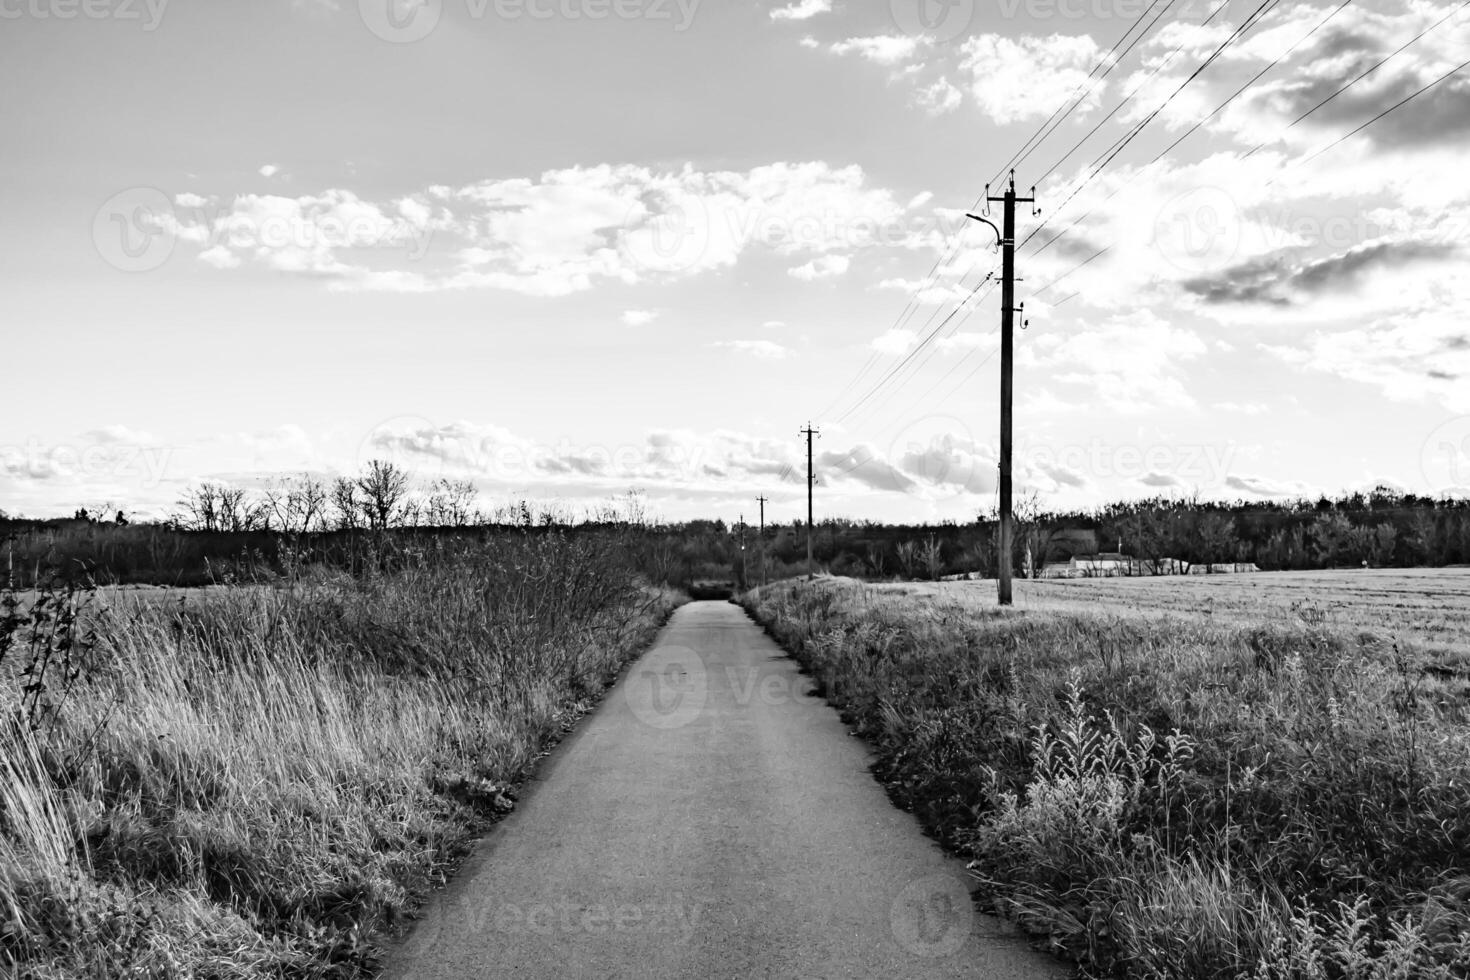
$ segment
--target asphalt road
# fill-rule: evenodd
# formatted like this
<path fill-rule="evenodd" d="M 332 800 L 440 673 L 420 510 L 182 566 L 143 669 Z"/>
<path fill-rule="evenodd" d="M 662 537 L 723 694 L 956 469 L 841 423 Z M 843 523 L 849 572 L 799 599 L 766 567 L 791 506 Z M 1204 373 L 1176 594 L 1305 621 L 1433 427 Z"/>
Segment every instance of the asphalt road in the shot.
<path fill-rule="evenodd" d="M 603 705 L 549 758 L 512 815 L 493 830 L 388 963 L 387 977 L 405 980 L 489 980 L 502 977 L 754 978 L 1063 978 L 1068 972 L 972 909 L 964 869 L 924 836 L 912 817 L 894 808 L 868 770 L 869 755 L 784 654 L 736 605 L 706 601 L 681 608 L 650 652 L 631 668 Z"/>

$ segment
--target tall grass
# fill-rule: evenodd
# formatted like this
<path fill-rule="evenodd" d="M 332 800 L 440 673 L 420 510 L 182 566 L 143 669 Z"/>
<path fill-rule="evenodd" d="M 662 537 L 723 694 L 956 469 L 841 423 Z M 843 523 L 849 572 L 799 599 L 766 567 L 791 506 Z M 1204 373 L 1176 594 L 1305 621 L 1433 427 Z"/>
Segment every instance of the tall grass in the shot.
<path fill-rule="evenodd" d="M 777 585 L 745 600 L 752 612 L 789 648 L 876 749 L 878 776 L 943 842 L 968 855 L 988 902 L 1094 972 L 1140 978 L 1444 978 L 1470 976 L 1470 678 L 1452 658 L 1433 659 L 1375 633 L 1341 634 L 1304 622 L 1244 626 L 1098 615 L 1002 614 L 929 596 L 905 596 L 842 579 Z"/>
<path fill-rule="evenodd" d="M 113 595 L 104 608 L 85 614 L 87 650 L 64 698 L 45 692 L 46 711 L 5 707 L 0 722 L 0 975 L 32 977 L 351 977 L 372 970 L 379 942 L 448 870 L 479 826 L 513 805 L 513 785 L 635 653 L 676 603 L 671 593 L 639 585 L 616 539 L 547 533 L 497 539 L 492 548 L 452 543 L 374 563 L 360 576 L 306 567 L 282 581 L 214 589 L 186 595 Z M 36 679 L 14 655 L 0 672 L 21 688 Z"/>

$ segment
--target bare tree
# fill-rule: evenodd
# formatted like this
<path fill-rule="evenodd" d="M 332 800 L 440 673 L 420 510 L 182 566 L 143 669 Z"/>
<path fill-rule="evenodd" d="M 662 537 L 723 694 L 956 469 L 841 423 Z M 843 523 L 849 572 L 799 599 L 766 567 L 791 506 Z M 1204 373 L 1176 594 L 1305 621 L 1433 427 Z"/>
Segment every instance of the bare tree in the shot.
<path fill-rule="evenodd" d="M 183 509 L 175 517 L 175 522 L 186 529 L 209 532 L 238 532 L 254 530 L 268 525 L 267 511 L 263 503 L 252 501 L 244 489 L 209 482 L 205 482 L 187 492 L 178 505 Z"/>
<path fill-rule="evenodd" d="M 362 496 L 361 507 L 370 527 L 375 530 L 383 530 L 402 522 L 407 501 L 409 482 L 407 473 L 392 462 L 372 459 L 363 474 L 356 479 L 355 486 Z"/>
<path fill-rule="evenodd" d="M 303 474 L 299 477 L 280 480 L 264 492 L 263 506 L 267 514 L 268 522 L 287 534 L 306 533 L 321 527 L 325 521 L 328 498 L 327 489 L 321 481 L 308 474 Z"/>
<path fill-rule="evenodd" d="M 431 484 L 424 507 L 425 520 L 430 526 L 449 527 L 463 527 L 472 523 L 475 513 L 474 505 L 479 492 L 472 481 L 442 478 Z"/>
<path fill-rule="evenodd" d="M 912 541 L 903 541 L 896 546 L 896 555 L 903 577 L 910 580 L 914 578 L 917 565 L 917 544 Z"/>
<path fill-rule="evenodd" d="M 356 483 L 351 478 L 339 477 L 333 481 L 330 493 L 330 501 L 332 509 L 335 513 L 335 522 L 338 529 L 345 530 L 362 527 L 362 505 L 358 495 Z"/>

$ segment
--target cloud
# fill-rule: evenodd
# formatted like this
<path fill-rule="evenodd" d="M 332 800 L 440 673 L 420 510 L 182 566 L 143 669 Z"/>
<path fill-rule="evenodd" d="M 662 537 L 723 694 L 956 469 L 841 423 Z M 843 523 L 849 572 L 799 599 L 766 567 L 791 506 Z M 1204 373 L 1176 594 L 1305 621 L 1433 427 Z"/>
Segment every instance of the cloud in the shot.
<path fill-rule="evenodd" d="M 280 172 L 280 168 L 275 165 L 268 164 L 263 166 L 259 169 L 259 174 L 268 179 L 273 177 Z"/>
<path fill-rule="evenodd" d="M 877 352 L 894 356 L 904 354 L 912 348 L 918 339 L 916 331 L 900 328 L 893 328 L 871 341 L 870 347 Z"/>
<path fill-rule="evenodd" d="M 625 326 L 636 327 L 645 326 L 655 321 L 660 314 L 656 311 L 634 309 L 625 311 L 619 319 Z"/>
<path fill-rule="evenodd" d="M 1470 329 L 1464 321 L 1462 304 L 1454 300 L 1437 309 L 1400 314 L 1350 328 L 1317 332 L 1299 345 L 1262 345 L 1262 349 L 1293 365 L 1375 387 L 1389 397 L 1403 402 L 1436 401 L 1453 411 L 1470 413 Z"/>
<path fill-rule="evenodd" d="M 1091 36 L 1054 35 L 1047 37 L 1030 35 L 1013 38 L 992 34 L 983 34 L 968 39 L 962 46 L 964 57 L 961 68 L 969 73 L 970 93 L 976 104 L 996 123 L 1007 124 L 1046 118 L 1071 100 L 1080 87 L 1089 83 L 1088 74 L 1101 52 Z M 1074 111 L 1080 118 L 1098 105 L 1106 89 L 1106 83 L 1099 83 Z"/>
<path fill-rule="evenodd" d="M 1024 363 L 1047 371 L 1052 381 L 1091 389 L 1092 396 L 1079 401 L 1090 410 L 1103 406 L 1124 414 L 1136 414 L 1161 408 L 1190 408 L 1196 404 L 1177 370 L 1178 363 L 1206 353 L 1204 342 L 1192 331 L 1172 325 L 1147 310 L 1114 317 L 1100 325 L 1069 334 L 1045 334 L 1029 341 L 1022 351 Z"/>
<path fill-rule="evenodd" d="M 794 278 L 805 281 L 837 277 L 844 275 L 850 267 L 850 260 L 847 256 L 839 255 L 827 255 L 818 258 L 801 266 L 788 270 L 788 274 Z"/>
<path fill-rule="evenodd" d="M 1357 290 L 1369 276 L 1379 271 L 1405 268 L 1416 264 L 1441 261 L 1453 257 L 1460 247 L 1447 242 L 1403 241 L 1378 241 L 1323 258 L 1293 263 L 1283 254 L 1260 257 L 1226 269 L 1215 275 L 1186 280 L 1181 284 L 1185 290 L 1199 296 L 1207 303 L 1261 303 L 1281 306 L 1292 304 L 1313 296 Z"/>
<path fill-rule="evenodd" d="M 365 200 L 342 188 L 296 198 L 271 195 L 240 195 L 218 215 L 191 208 L 167 219 L 171 232 L 211 253 L 206 261 L 221 267 L 252 262 L 272 269 L 323 278 L 335 289 L 415 292 L 483 288 L 501 289 L 539 296 L 565 296 L 610 282 L 627 284 L 685 278 L 732 266 L 752 249 L 807 260 L 813 278 L 840 274 L 855 250 L 873 247 L 912 248 L 911 236 L 883 234 L 882 229 L 907 229 L 909 209 L 888 190 L 870 186 L 860 166 L 837 167 L 819 162 L 769 164 L 746 171 L 656 171 L 634 165 L 581 167 L 543 173 L 540 177 L 482 181 L 455 189 L 439 185 L 384 203 Z"/>
<path fill-rule="evenodd" d="M 942 77 L 934 82 L 920 88 L 916 96 L 917 103 L 933 115 L 941 115 L 959 108 L 963 101 L 963 92 L 946 78 Z"/>
<path fill-rule="evenodd" d="M 1308 495 L 1308 488 L 1302 483 L 1273 480 L 1265 477 L 1245 475 L 1231 475 L 1226 478 L 1225 485 L 1231 489 L 1262 497 L 1289 497 L 1294 498 Z"/>
<path fill-rule="evenodd" d="M 920 48 L 930 43 L 928 38 L 922 36 L 906 35 L 881 36 L 857 37 L 833 43 L 828 50 L 837 55 L 856 54 L 879 65 L 894 66 L 912 58 Z"/>
<path fill-rule="evenodd" d="M 241 263 L 241 258 L 222 245 L 216 245 L 200 253 L 198 257 L 200 261 L 219 269 L 232 269 L 238 267 Z"/>
<path fill-rule="evenodd" d="M 775 8 L 770 11 L 770 19 L 774 21 L 804 21 L 819 15 L 831 12 L 832 6 L 831 0 L 798 0 L 784 7 Z"/>
<path fill-rule="evenodd" d="M 734 340 L 715 342 L 712 346 L 725 348 L 766 359 L 783 359 L 790 354 L 789 348 L 768 340 Z"/>

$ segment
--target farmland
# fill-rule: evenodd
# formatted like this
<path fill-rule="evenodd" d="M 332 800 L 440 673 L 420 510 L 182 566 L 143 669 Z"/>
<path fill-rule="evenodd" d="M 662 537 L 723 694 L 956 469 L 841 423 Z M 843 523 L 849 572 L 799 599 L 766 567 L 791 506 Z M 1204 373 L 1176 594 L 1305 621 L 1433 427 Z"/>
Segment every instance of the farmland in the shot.
<path fill-rule="evenodd" d="M 1294 622 L 1350 631 L 1375 631 L 1427 647 L 1470 651 L 1470 566 L 1435 569 L 1384 569 L 1296 571 L 1204 576 L 1028 580 L 1015 581 L 1015 609 L 1032 612 L 1111 613 L 1155 618 L 1174 617 L 1223 622 L 1239 626 L 1272 622 Z M 873 585 L 875 590 L 932 596 L 979 607 L 994 604 L 994 581 Z"/>
<path fill-rule="evenodd" d="M 840 577 L 782 583 L 743 598 L 748 610 L 793 653 L 875 753 L 874 769 L 896 802 L 914 812 L 934 836 L 969 859 L 986 903 L 1029 929 L 1043 944 L 1096 972 L 1133 977 L 1458 977 L 1470 968 L 1470 674 L 1467 664 L 1466 571 L 1352 572 L 1020 583 L 1014 611 L 996 608 L 992 583 L 867 584 Z"/>

